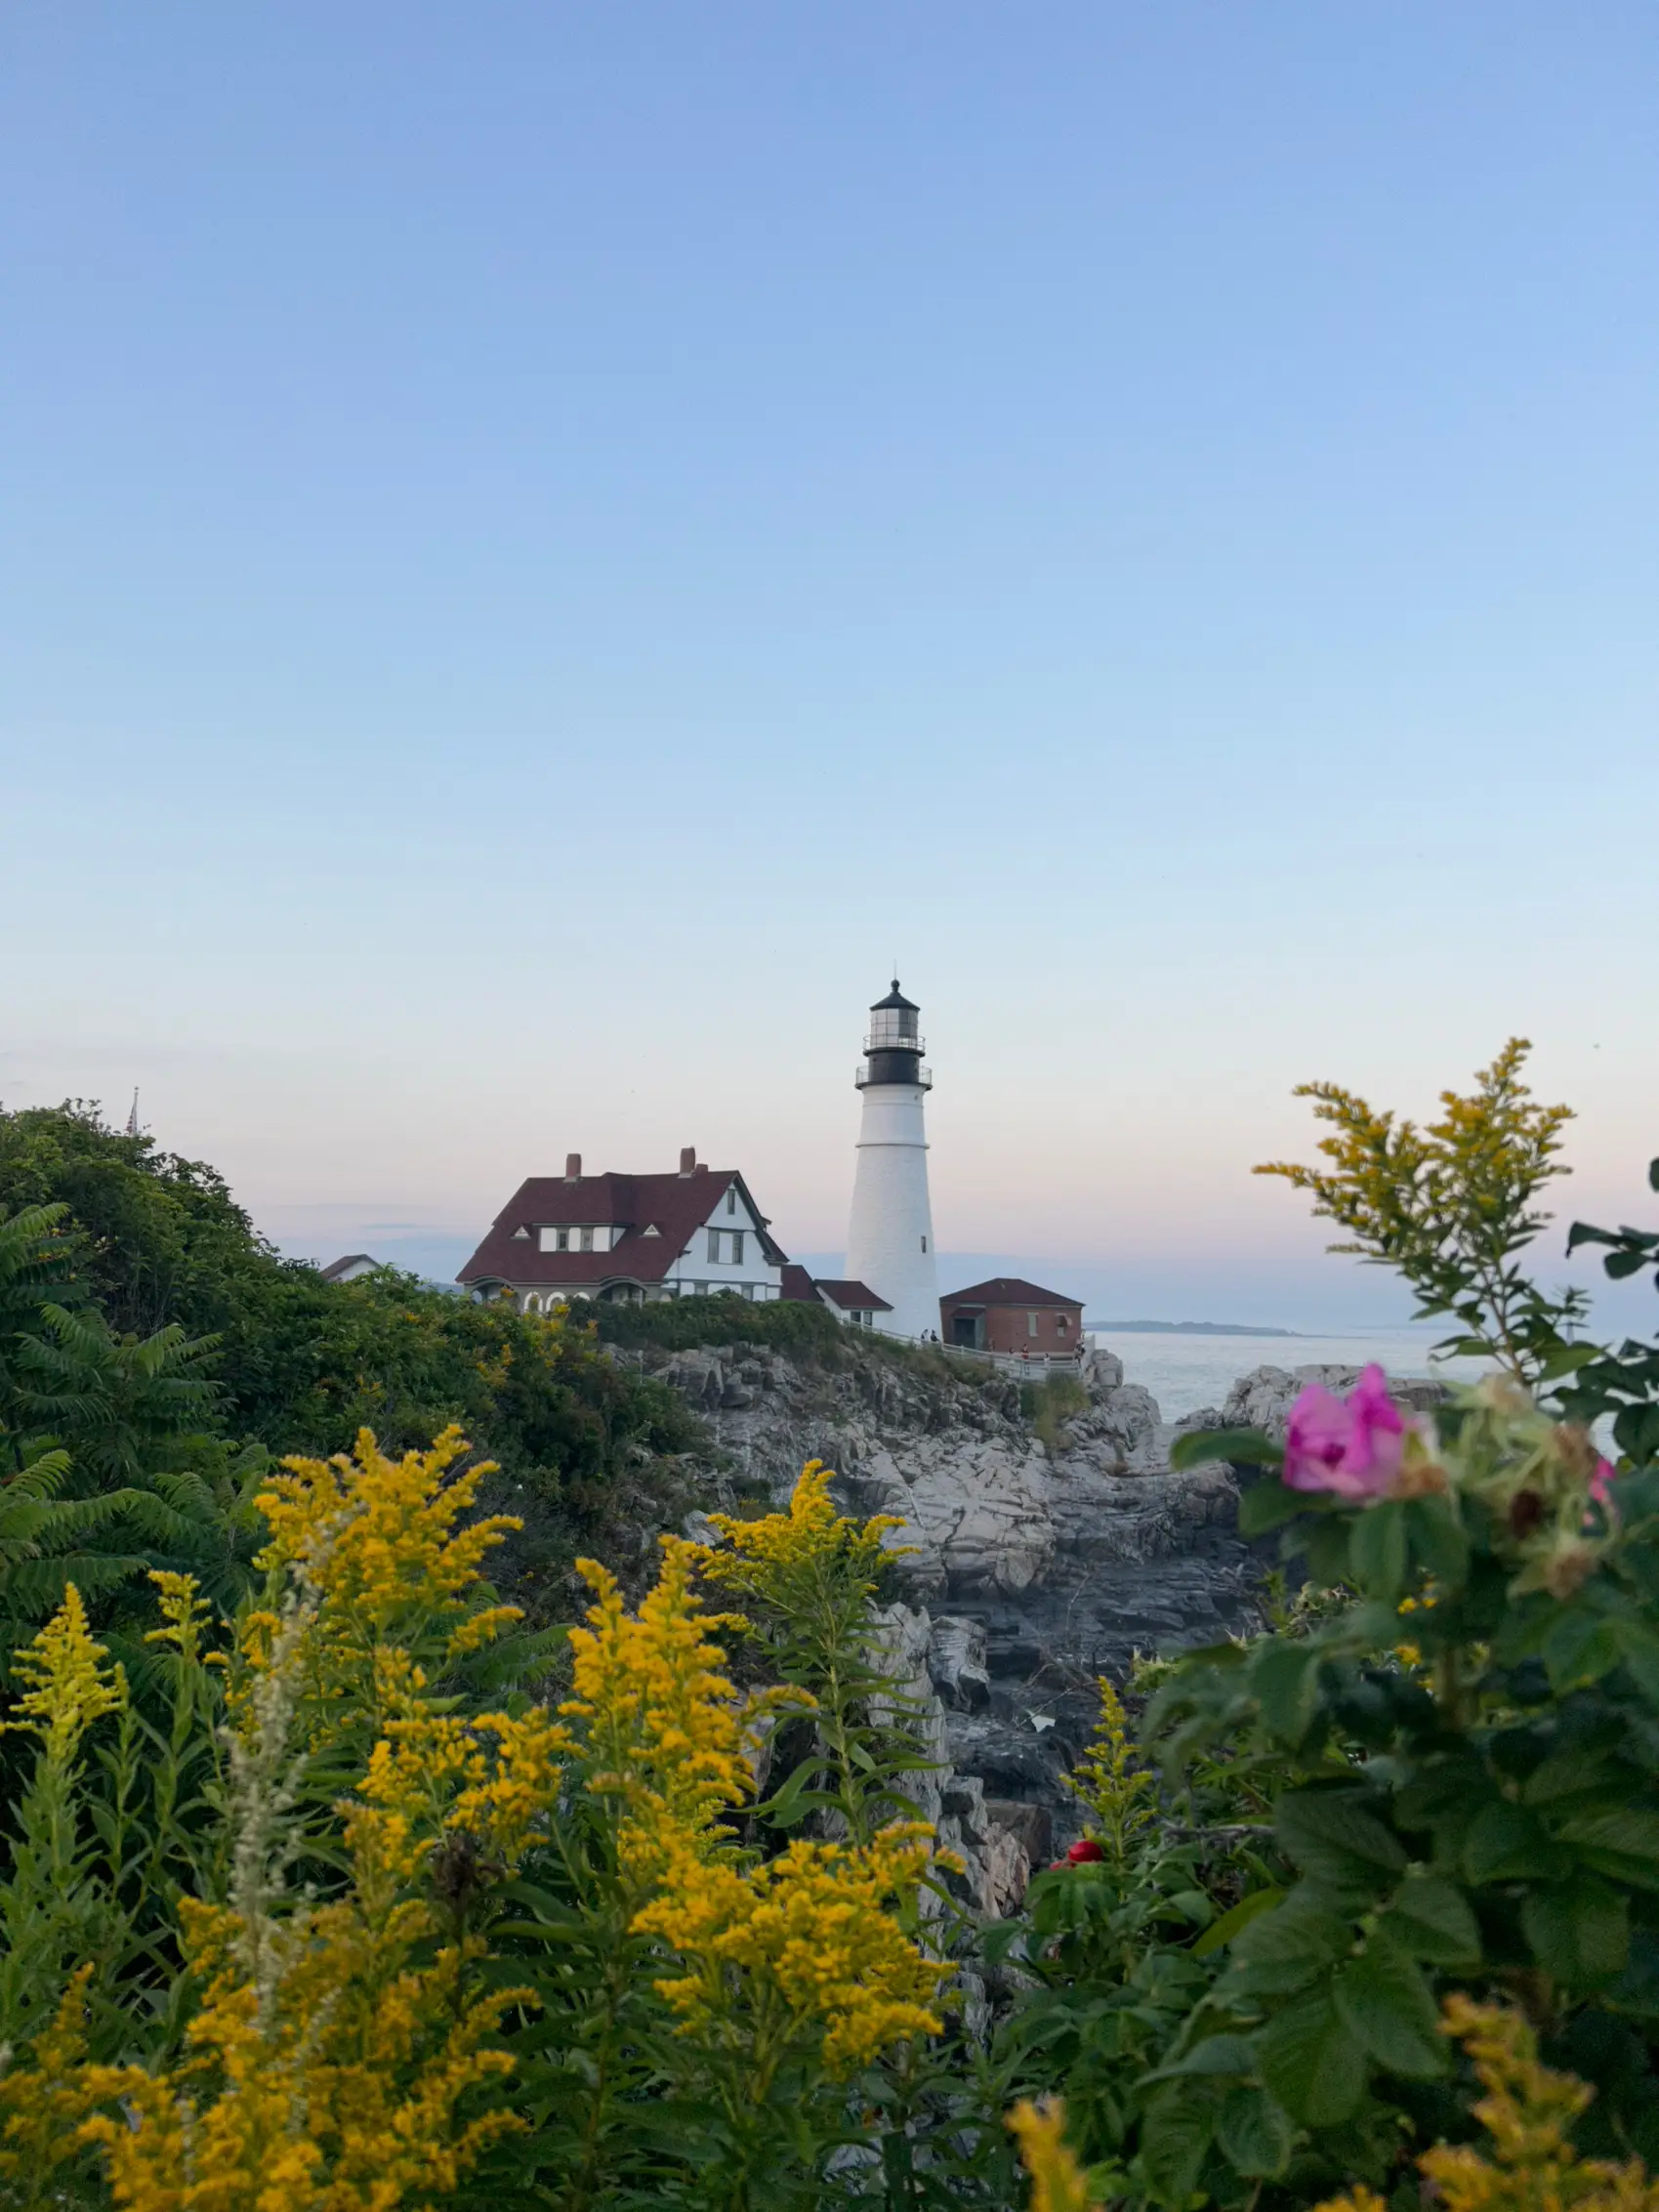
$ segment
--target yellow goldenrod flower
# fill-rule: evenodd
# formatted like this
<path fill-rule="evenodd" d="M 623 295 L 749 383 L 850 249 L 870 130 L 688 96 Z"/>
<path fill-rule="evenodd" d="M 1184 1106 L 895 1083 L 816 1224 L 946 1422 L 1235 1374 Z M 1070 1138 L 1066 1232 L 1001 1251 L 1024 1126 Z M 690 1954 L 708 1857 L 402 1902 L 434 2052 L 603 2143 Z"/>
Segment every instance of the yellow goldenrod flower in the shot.
<path fill-rule="evenodd" d="M 664 1561 L 656 1583 L 631 1618 L 614 1576 L 592 1560 L 577 1562 L 598 1602 L 588 1610 L 588 1627 L 570 1632 L 574 1694 L 559 1711 L 577 1726 L 568 1739 L 589 1763 L 589 1787 L 618 1800 L 624 1817 L 619 1842 L 624 1866 L 647 1886 L 671 1835 L 694 1839 L 695 1849 L 706 1853 L 727 1831 L 716 1824 L 721 1812 L 743 1801 L 753 1784 L 744 1743 L 758 1714 L 810 1703 L 799 1691 L 773 1690 L 743 1698 L 724 1672 L 725 1654 L 706 1632 L 730 1622 L 730 1616 L 704 1613 L 690 1584 L 698 1548 L 680 1539 L 663 1538 Z"/>
<path fill-rule="evenodd" d="M 1535 2031 L 1519 2013 L 1498 2005 L 1481 2005 L 1455 1991 L 1442 2006 L 1442 2031 L 1463 2041 L 1486 2094 L 1472 2108 L 1490 2139 L 1490 2154 L 1474 2145 L 1437 2146 L 1417 2159 L 1428 2190 L 1448 2212 L 1659 2212 L 1659 2187 L 1638 2158 L 1621 2162 L 1581 2158 L 1571 2139 L 1571 2126 L 1595 2095 L 1587 2083 L 1539 2064 Z M 1382 2200 L 1369 2190 L 1357 2188 L 1317 2207 L 1315 2212 L 1383 2212 Z"/>
<path fill-rule="evenodd" d="M 1095 2212 L 1084 2175 L 1064 2141 L 1065 2108 L 1061 2099 L 1046 2099 L 1039 2104 L 1022 2100 L 1007 2116 L 1007 2125 L 1016 2138 L 1022 2162 L 1031 2181 L 1030 2212 Z"/>
<path fill-rule="evenodd" d="M 1155 1822 L 1156 1777 L 1141 1764 L 1139 1752 L 1129 1737 L 1121 1699 L 1108 1678 L 1098 1679 L 1101 1713 L 1089 1748 L 1066 1778 L 1066 1787 L 1093 1816 L 1091 1832 L 1114 1864 L 1123 1867 L 1135 1837 Z"/>
<path fill-rule="evenodd" d="M 97 2100 L 89 2088 L 85 2064 L 85 1991 L 93 1970 L 89 1963 L 76 1968 L 49 2027 L 35 2038 L 26 2066 L 0 2066 L 0 2179 L 19 2184 L 18 2202 L 58 2201 L 47 2178 L 77 2149 L 77 2131 Z"/>
<path fill-rule="evenodd" d="M 896 1555 L 883 1543 L 887 1533 L 906 1525 L 900 1517 L 877 1516 L 862 1522 L 838 1515 L 827 1490 L 834 1473 L 818 1460 L 808 1461 L 795 1486 L 788 1511 L 749 1521 L 719 1513 L 709 1517 L 726 1540 L 726 1547 L 695 1547 L 694 1557 L 708 1579 L 743 1598 L 772 1599 L 781 1596 L 779 1584 L 803 1568 L 833 1558 L 866 1580 L 871 1589 L 884 1560 Z"/>
<path fill-rule="evenodd" d="M 290 1457 L 257 1500 L 271 1533 L 256 1564 L 267 1569 L 296 1568 L 318 1573 L 326 1560 L 324 1622 L 353 1623 L 356 1636 L 379 1640 L 410 1605 L 462 1613 L 485 1554 L 522 1524 L 513 1516 L 487 1515 L 458 1528 L 455 1524 L 475 1504 L 478 1482 L 494 1463 L 479 1463 L 446 1482 L 443 1475 L 468 1447 L 458 1428 L 445 1429 L 430 1451 L 393 1460 L 380 1453 L 372 1431 L 359 1431 L 354 1456 L 339 1455 L 329 1462 Z M 518 1614 L 511 1608 L 492 1608 L 496 1623 Z"/>
<path fill-rule="evenodd" d="M 923 1955 L 887 1909 L 893 1898 L 912 1899 L 928 1856 L 929 1828 L 911 1822 L 888 1828 L 862 1847 L 797 1841 L 778 1858 L 741 1871 L 728 1860 L 710 1863 L 678 1838 L 666 1854 L 661 1894 L 634 1918 L 636 1932 L 658 1935 L 681 1954 L 689 1971 L 656 1984 L 685 2025 L 721 2040 L 741 2031 L 740 2021 L 780 2003 L 791 2029 L 820 2028 L 824 2061 L 833 2074 L 845 2075 L 896 2040 L 942 2029 L 933 2004 L 947 1967 Z"/>
<path fill-rule="evenodd" d="M 0 1731 L 28 1732 L 38 1735 L 49 1762 L 65 1763 L 72 1758 L 86 1731 L 103 1715 L 121 1709 L 127 1702 L 127 1681 L 119 1664 L 105 1672 L 99 1663 L 107 1656 L 106 1648 L 92 1639 L 79 1590 L 69 1582 L 58 1612 L 14 1658 L 14 1672 L 27 1687 L 14 1703 L 18 1717 L 0 1725 Z"/>
<path fill-rule="evenodd" d="M 203 1664 L 224 1667 L 227 1663 L 223 1652 L 201 1652 L 203 1634 L 213 1620 L 212 1609 L 199 1596 L 195 1578 L 187 1574 L 162 1570 L 151 1570 L 146 1578 L 157 1587 L 164 1626 L 146 1633 L 145 1642 L 171 1646 L 187 1665 L 201 1657 Z"/>

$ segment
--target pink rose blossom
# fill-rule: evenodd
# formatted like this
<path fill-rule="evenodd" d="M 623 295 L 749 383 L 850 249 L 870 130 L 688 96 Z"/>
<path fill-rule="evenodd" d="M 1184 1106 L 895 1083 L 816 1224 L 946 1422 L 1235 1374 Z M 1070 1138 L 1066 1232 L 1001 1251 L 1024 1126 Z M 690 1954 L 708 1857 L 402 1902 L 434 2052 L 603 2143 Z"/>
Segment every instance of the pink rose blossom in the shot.
<path fill-rule="evenodd" d="M 1346 1402 L 1316 1383 L 1305 1387 L 1289 1417 L 1283 1479 L 1289 1487 L 1306 1491 L 1329 1491 L 1350 1499 L 1369 1500 L 1389 1490 L 1400 1467 L 1407 1420 L 1389 1398 L 1383 1370 L 1375 1363 L 1367 1366 Z"/>
<path fill-rule="evenodd" d="M 1606 1511 L 1612 1504 L 1610 1486 L 1615 1471 L 1606 1457 L 1599 1457 L 1588 1485 L 1589 1495 L 1597 1505 Z"/>

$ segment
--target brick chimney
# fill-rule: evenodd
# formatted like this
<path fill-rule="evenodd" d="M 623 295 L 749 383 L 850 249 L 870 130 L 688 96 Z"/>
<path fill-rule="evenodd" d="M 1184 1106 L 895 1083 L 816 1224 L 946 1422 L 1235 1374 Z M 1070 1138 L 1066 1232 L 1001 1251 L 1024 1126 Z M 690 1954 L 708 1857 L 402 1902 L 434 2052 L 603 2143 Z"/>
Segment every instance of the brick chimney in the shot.
<path fill-rule="evenodd" d="M 694 1147 L 685 1147 L 681 1148 L 679 1173 L 681 1177 L 688 1177 L 695 1171 L 697 1164 Z"/>
<path fill-rule="evenodd" d="M 582 1174 L 582 1161 L 580 1153 L 572 1152 L 566 1158 L 564 1179 L 567 1183 L 580 1182 Z"/>

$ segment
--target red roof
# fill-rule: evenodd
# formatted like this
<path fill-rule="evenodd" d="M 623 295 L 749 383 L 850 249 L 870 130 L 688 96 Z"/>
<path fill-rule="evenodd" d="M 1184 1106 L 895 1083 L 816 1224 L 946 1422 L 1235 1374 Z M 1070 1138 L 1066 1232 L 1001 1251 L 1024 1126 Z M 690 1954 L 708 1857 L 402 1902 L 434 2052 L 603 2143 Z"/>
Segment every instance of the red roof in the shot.
<path fill-rule="evenodd" d="M 941 1297 L 941 1307 L 948 1307 L 966 1303 L 990 1307 L 1029 1308 L 1038 1307 L 1081 1310 L 1083 1302 L 1074 1298 L 1043 1289 L 1022 1278 L 1013 1277 L 996 1277 Z"/>
<path fill-rule="evenodd" d="M 854 1279 L 833 1279 L 819 1278 L 814 1286 L 826 1301 L 842 1311 L 893 1311 L 891 1303 L 883 1299 L 862 1282 Z"/>
<path fill-rule="evenodd" d="M 728 1187 L 735 1183 L 756 1221 L 762 1218 L 739 1173 L 699 1166 L 686 1176 L 672 1173 L 639 1176 L 606 1173 L 576 1178 L 532 1178 L 524 1182 L 457 1276 L 462 1283 L 498 1280 L 527 1287 L 599 1285 L 618 1278 L 643 1282 L 662 1280 L 686 1249 L 696 1231 L 712 1219 Z M 627 1231 L 608 1252 L 542 1251 L 537 1231 L 543 1227 L 602 1225 L 622 1225 Z M 763 1229 L 760 1240 L 768 1263 L 781 1264 L 785 1255 Z"/>
<path fill-rule="evenodd" d="M 814 1283 L 808 1270 L 798 1264 L 790 1263 L 782 1267 L 780 1282 L 782 1300 L 815 1304 L 820 1303 Z"/>

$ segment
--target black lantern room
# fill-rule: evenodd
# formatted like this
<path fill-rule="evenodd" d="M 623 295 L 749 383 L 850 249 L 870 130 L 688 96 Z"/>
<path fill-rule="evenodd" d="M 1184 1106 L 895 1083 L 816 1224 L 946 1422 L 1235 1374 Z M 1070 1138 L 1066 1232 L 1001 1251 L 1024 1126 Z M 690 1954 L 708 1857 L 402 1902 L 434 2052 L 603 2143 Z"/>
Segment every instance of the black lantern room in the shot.
<path fill-rule="evenodd" d="M 920 1063 L 925 1044 L 919 1032 L 919 1007 L 903 995 L 896 977 L 888 994 L 870 1007 L 870 1028 L 865 1040 L 866 1063 L 859 1079 L 859 1087 L 890 1084 L 930 1087 L 932 1075 Z"/>

